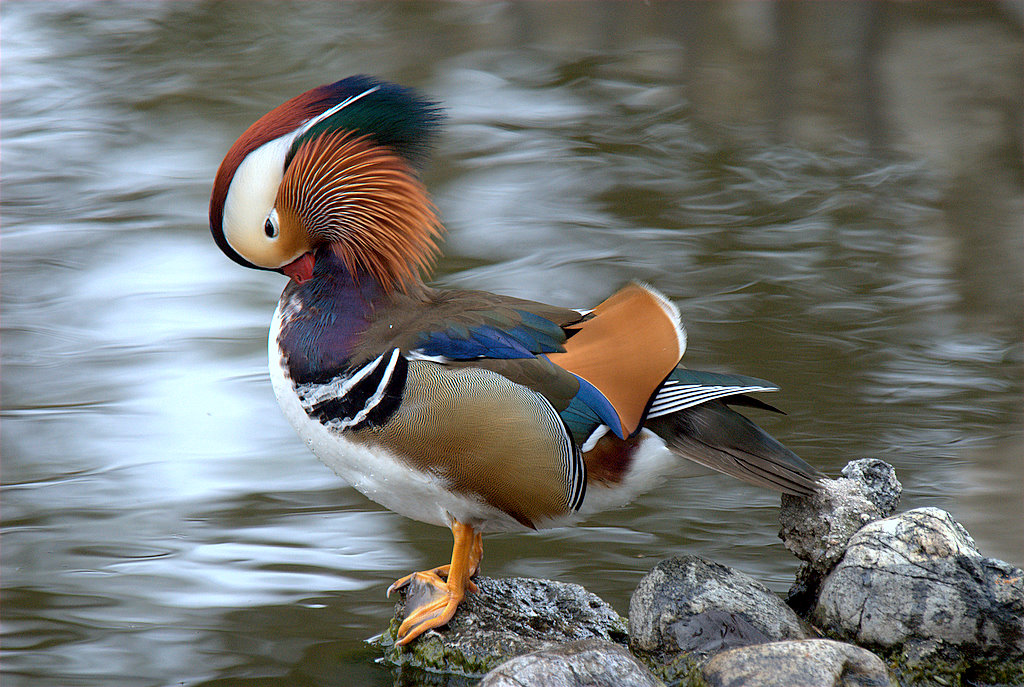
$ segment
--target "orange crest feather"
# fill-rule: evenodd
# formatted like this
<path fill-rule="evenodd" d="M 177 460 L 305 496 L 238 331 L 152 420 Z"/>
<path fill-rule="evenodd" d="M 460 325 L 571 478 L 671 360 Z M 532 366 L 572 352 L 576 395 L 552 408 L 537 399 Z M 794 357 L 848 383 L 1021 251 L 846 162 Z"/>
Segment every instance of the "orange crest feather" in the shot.
<path fill-rule="evenodd" d="M 443 230 L 426 190 L 406 161 L 366 137 L 344 132 L 328 132 L 302 144 L 294 155 L 278 191 L 276 204 L 283 229 L 286 224 L 301 228 L 314 244 L 329 242 L 352 275 L 365 271 L 386 288 L 405 290 L 420 279 L 420 272 L 428 270 L 437 254 L 436 242 Z"/>

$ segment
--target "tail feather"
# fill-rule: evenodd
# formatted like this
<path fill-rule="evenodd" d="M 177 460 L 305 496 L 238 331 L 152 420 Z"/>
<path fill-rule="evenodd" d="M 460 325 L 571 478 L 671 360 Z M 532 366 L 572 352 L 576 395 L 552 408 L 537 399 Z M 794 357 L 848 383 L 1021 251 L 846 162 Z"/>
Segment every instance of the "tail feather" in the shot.
<path fill-rule="evenodd" d="M 690 407 L 671 414 L 648 419 L 645 426 L 660 436 L 674 453 L 697 463 L 752 484 L 795 495 L 809 495 L 818 490 L 817 481 L 822 477 L 820 473 L 744 416 L 728 407 L 723 400 L 715 400 Z"/>

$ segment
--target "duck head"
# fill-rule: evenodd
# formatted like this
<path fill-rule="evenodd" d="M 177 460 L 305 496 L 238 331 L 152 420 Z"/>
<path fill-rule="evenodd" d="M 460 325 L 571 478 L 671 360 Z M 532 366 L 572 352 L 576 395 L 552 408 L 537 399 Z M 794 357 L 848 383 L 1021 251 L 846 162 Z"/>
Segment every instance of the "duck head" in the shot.
<path fill-rule="evenodd" d="M 281 272 L 300 283 L 311 278 L 318 254 L 330 249 L 353 276 L 368 275 L 389 289 L 402 289 L 417 281 L 436 255 L 436 242 L 442 230 L 432 204 L 416 173 L 436 133 L 442 116 L 437 106 L 405 88 L 363 76 L 354 76 L 304 92 L 277 107 L 252 124 L 232 146 L 218 169 L 212 193 L 209 216 L 212 235 L 224 254 L 244 266 Z"/>

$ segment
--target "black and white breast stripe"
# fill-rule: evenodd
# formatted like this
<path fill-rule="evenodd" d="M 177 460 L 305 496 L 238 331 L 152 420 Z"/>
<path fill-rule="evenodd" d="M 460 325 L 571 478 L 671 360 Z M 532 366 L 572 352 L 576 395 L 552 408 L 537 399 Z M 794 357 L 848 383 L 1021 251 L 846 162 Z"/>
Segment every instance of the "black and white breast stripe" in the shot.
<path fill-rule="evenodd" d="M 296 389 L 301 404 L 306 413 L 329 428 L 341 431 L 358 429 L 385 424 L 400 404 L 408 373 L 408 362 L 397 347 L 383 353 L 369 363 L 341 374 L 324 383 L 310 383 L 298 385 Z"/>
<path fill-rule="evenodd" d="M 671 379 L 662 385 L 655 397 L 646 417 L 651 418 L 662 416 L 704 403 L 711 400 L 740 394 L 771 391 L 777 391 L 777 386 L 751 385 L 747 386 L 690 384 Z"/>
<path fill-rule="evenodd" d="M 566 428 L 566 434 L 570 455 L 562 457 L 563 465 L 566 472 L 566 483 L 568 487 L 568 504 L 571 512 L 578 511 L 582 506 L 586 493 L 587 472 L 585 463 L 580 450 L 571 439 Z"/>

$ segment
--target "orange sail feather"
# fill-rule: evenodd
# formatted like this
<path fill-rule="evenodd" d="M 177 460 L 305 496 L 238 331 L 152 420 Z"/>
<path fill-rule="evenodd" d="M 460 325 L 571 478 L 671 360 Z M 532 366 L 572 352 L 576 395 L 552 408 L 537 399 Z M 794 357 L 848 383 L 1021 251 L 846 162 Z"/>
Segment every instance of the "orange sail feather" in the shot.
<path fill-rule="evenodd" d="M 595 308 L 590 318 L 570 328 L 578 331 L 565 343 L 565 353 L 552 353 L 547 356 L 552 362 L 590 382 L 608 399 L 618 414 L 622 436 L 629 436 L 638 431 L 647 404 L 657 388 L 679 363 L 685 348 L 685 340 L 678 313 L 669 301 L 648 287 L 634 283 L 623 288 Z"/>

